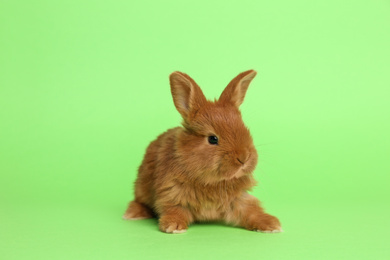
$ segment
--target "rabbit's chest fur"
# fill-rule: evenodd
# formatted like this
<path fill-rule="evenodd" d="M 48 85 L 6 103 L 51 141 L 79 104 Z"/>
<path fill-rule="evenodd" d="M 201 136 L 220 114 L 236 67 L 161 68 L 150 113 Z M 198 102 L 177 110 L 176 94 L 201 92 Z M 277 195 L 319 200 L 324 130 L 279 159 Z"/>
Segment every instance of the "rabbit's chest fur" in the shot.
<path fill-rule="evenodd" d="M 193 182 L 189 182 L 171 181 L 169 185 L 161 189 L 157 189 L 158 191 L 155 203 L 158 209 L 160 204 L 166 204 L 182 206 L 189 210 L 196 221 L 204 221 L 219 220 L 223 218 L 232 211 L 232 208 L 235 203 L 244 194 L 246 190 L 253 186 L 254 180 L 249 176 L 240 179 L 225 181 L 213 184 L 205 184 Z"/>
<path fill-rule="evenodd" d="M 192 190 L 192 196 L 185 196 L 187 207 L 191 212 L 195 219 L 199 221 L 218 220 L 222 218 L 231 208 L 232 202 L 236 200 L 240 196 L 241 190 L 229 190 L 226 182 L 222 182 L 217 184 L 200 187 L 195 186 L 185 189 L 188 190 Z"/>

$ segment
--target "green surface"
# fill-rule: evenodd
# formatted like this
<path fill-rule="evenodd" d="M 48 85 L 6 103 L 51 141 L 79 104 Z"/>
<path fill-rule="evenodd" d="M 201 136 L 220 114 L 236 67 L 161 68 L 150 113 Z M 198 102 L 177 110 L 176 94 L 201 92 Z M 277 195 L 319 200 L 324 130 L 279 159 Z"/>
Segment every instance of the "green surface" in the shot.
<path fill-rule="evenodd" d="M 0 259 L 11 259 L 390 259 L 390 188 L 390 2 L 384 0 L 360 1 L 237 1 L 233 4 L 229 1 L 10 1 L 0 0 Z M 127 222 L 120 219 L 132 195 L 132 185 L 146 146 L 161 132 L 180 123 L 179 113 L 175 109 L 169 92 L 168 75 L 175 70 L 186 72 L 196 80 L 209 98 L 217 97 L 230 79 L 246 69 L 256 69 L 258 73 L 249 90 L 242 108 L 244 120 L 250 128 L 259 152 L 259 165 L 254 174 L 260 183 L 252 193 L 262 200 L 266 209 L 280 218 L 285 232 L 281 234 L 263 234 L 217 224 L 193 224 L 185 235 L 167 235 L 158 231 L 156 220 Z"/>

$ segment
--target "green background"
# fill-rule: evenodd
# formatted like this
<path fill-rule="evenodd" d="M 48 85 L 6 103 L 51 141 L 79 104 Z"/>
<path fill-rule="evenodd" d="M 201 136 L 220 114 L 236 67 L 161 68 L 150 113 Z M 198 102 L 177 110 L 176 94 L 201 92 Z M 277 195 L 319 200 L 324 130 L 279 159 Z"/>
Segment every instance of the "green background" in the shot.
<path fill-rule="evenodd" d="M 390 163 L 390 2 L 384 0 L 330 1 L 92 1 L 0 1 L 0 259 L 305 259 L 390 259 L 390 208 L 389 203 Z M 286 232 L 279 234 L 263 234 L 214 223 L 192 225 L 185 235 L 168 235 L 158 231 L 157 220 L 123 221 L 121 217 L 132 194 L 136 172 L 148 143 L 168 128 L 178 126 L 181 120 L 170 95 L 168 75 L 177 69 L 191 75 L 203 89 L 209 99 L 217 97 L 232 78 L 246 69 L 255 69 L 259 73 L 249 88 L 242 110 L 244 120 L 250 129 L 259 151 L 259 164 L 254 174 L 260 183 L 253 191 L 269 212 L 279 217 Z"/>

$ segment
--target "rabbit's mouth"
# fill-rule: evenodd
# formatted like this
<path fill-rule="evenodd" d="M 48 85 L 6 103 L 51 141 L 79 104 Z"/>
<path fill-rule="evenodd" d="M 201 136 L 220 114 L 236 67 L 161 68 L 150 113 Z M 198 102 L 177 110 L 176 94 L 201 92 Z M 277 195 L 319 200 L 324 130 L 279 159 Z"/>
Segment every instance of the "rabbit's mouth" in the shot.
<path fill-rule="evenodd" d="M 254 171 L 256 163 L 252 160 L 248 160 L 247 163 L 241 165 L 234 171 L 233 172 L 228 178 L 229 179 L 234 179 L 234 178 L 238 179 L 246 175 L 252 174 L 253 170 Z"/>
<path fill-rule="evenodd" d="M 249 173 L 251 173 L 251 171 L 248 172 L 247 167 L 248 169 L 248 165 L 246 164 L 239 167 L 239 168 L 234 171 L 233 172 L 231 175 L 226 178 L 227 180 L 238 179 L 248 174 Z"/>
<path fill-rule="evenodd" d="M 251 153 L 243 160 L 238 161 L 237 156 L 225 155 L 224 160 L 221 160 L 218 165 L 214 176 L 221 180 L 229 180 L 238 179 L 245 176 L 252 174 L 254 170 L 257 163 L 257 158 L 255 154 Z"/>

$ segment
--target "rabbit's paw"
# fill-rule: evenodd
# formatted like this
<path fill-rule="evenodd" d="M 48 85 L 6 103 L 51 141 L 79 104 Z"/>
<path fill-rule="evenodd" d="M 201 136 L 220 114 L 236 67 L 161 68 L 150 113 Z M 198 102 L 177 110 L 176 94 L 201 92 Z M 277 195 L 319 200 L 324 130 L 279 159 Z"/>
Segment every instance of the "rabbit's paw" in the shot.
<path fill-rule="evenodd" d="M 153 215 L 152 211 L 148 207 L 143 204 L 139 203 L 135 201 L 131 201 L 128 207 L 128 208 L 125 213 L 122 217 L 125 220 L 137 220 L 151 218 L 153 217 Z"/>
<path fill-rule="evenodd" d="M 274 216 L 268 214 L 264 214 L 256 221 L 254 230 L 259 232 L 268 233 L 276 233 L 283 232 L 281 225 L 278 219 Z"/>
<path fill-rule="evenodd" d="M 188 227 L 185 221 L 180 220 L 166 216 L 162 216 L 160 219 L 159 224 L 159 229 L 163 232 L 167 233 L 171 233 L 175 234 L 182 233 L 186 232 Z"/>

